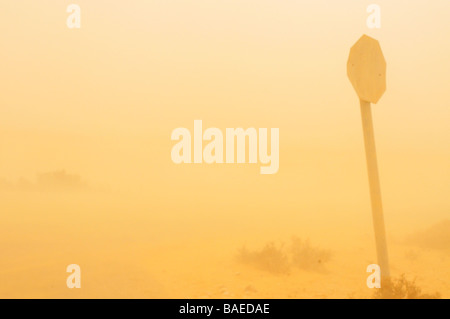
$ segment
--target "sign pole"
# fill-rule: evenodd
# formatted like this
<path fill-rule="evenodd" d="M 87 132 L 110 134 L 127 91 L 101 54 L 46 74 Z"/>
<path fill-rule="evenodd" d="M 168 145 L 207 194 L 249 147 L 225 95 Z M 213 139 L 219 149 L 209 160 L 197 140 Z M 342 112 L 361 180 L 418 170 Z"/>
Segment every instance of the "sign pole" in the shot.
<path fill-rule="evenodd" d="M 381 271 L 382 278 L 389 278 L 390 276 L 388 255 L 384 220 L 381 195 L 377 161 L 376 150 L 373 125 L 371 108 L 371 104 L 366 101 L 360 100 L 360 104 L 364 139 L 370 192 L 372 212 L 377 254 L 377 258 Z"/>
<path fill-rule="evenodd" d="M 379 178 L 373 125 L 371 107 L 371 103 L 377 103 L 386 90 L 386 63 L 380 46 L 378 41 L 364 34 L 355 44 L 351 49 L 347 65 L 347 74 L 360 100 L 360 105 L 366 156 L 372 212 L 378 263 L 380 267 L 382 284 L 389 281 L 390 273 L 386 237 Z"/>

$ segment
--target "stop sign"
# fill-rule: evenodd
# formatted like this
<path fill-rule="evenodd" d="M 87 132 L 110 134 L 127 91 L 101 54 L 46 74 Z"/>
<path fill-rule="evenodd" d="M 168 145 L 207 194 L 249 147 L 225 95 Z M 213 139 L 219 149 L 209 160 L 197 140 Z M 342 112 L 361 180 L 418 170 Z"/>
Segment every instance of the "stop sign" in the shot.
<path fill-rule="evenodd" d="M 372 103 L 377 103 L 385 91 L 386 89 L 386 63 L 380 46 L 378 41 L 364 34 L 354 45 L 351 49 L 347 65 L 347 74 L 352 84 L 360 99 Z"/>

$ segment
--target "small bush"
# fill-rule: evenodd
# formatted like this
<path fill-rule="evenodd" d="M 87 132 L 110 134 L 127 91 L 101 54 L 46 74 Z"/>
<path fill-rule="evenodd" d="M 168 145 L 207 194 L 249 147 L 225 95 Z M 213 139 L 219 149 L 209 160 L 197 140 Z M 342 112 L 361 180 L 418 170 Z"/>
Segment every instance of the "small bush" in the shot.
<path fill-rule="evenodd" d="M 260 269 L 276 274 L 284 274 L 288 273 L 289 269 L 289 263 L 288 258 L 281 247 L 277 247 L 274 243 L 268 243 L 265 247 L 258 251 L 249 251 L 245 246 L 240 250 L 238 254 L 238 261 L 246 264 L 250 264 Z"/>
<path fill-rule="evenodd" d="M 435 224 L 428 229 L 411 235 L 407 238 L 406 243 L 411 244 L 424 248 L 438 249 L 450 251 L 450 220 L 444 220 Z"/>
<path fill-rule="evenodd" d="M 411 281 L 407 280 L 404 274 L 397 279 L 392 279 L 388 281 L 384 282 L 381 288 L 376 290 L 375 295 L 375 299 L 440 299 L 441 295 L 437 292 L 433 294 L 422 293 L 421 288 L 416 285 L 415 280 Z"/>
<path fill-rule="evenodd" d="M 292 241 L 291 251 L 292 255 L 292 261 L 293 265 L 299 268 L 306 270 L 324 270 L 324 264 L 329 261 L 331 257 L 331 251 L 321 249 L 311 246 L 309 240 L 303 241 L 299 238 L 293 236 Z"/>
<path fill-rule="evenodd" d="M 278 246 L 273 243 L 268 243 L 260 251 L 251 251 L 244 247 L 238 252 L 238 261 L 246 264 L 250 264 L 260 269 L 276 274 L 284 274 L 288 273 L 291 266 L 310 271 L 324 270 L 324 265 L 330 258 L 331 254 L 329 251 L 320 249 L 312 246 L 308 240 L 303 241 L 295 236 L 292 240 L 290 248 L 287 252 L 283 249 L 284 245 L 282 244 Z"/>

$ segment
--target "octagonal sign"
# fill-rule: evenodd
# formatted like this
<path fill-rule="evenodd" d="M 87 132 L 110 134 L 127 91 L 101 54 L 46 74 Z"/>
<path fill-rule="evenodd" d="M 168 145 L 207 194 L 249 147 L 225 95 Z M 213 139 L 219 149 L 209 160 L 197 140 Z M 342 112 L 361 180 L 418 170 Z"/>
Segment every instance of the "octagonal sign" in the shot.
<path fill-rule="evenodd" d="M 380 45 L 378 41 L 364 34 L 355 44 L 351 49 L 347 65 L 347 74 L 356 92 L 361 100 L 373 103 L 377 103 L 386 90 L 386 63 Z"/>

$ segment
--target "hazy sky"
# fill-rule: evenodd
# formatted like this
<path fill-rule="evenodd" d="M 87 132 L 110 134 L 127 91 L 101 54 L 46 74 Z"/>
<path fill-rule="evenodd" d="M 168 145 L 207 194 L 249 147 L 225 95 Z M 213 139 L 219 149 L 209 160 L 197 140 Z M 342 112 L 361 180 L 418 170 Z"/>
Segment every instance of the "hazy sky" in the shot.
<path fill-rule="evenodd" d="M 350 47 L 364 32 L 380 41 L 388 66 L 388 82 L 386 94 L 373 109 L 381 176 L 387 201 L 400 202 L 415 197 L 414 207 L 437 204 L 444 210 L 448 210 L 450 142 L 449 122 L 450 24 L 448 17 L 450 2 L 446 0 L 424 1 L 376 1 L 381 7 L 382 28 L 371 30 L 366 27 L 368 1 L 135 1 L 120 4 L 109 1 L 80 1 L 82 29 L 67 29 L 66 1 L 3 1 L 0 5 L 0 67 L 2 71 L 0 103 L 0 176 L 13 180 L 20 177 L 33 178 L 36 173 L 61 169 L 79 174 L 88 181 L 121 189 L 158 190 L 165 194 L 170 190 L 183 192 L 181 185 L 195 177 L 204 196 L 214 191 L 201 183 L 216 180 L 222 185 L 234 185 L 237 179 L 242 187 L 255 188 L 263 193 L 278 189 L 290 189 L 281 197 L 308 193 L 307 199 L 314 203 L 321 198 L 340 198 L 340 192 L 347 194 L 350 203 L 356 191 L 362 193 L 367 201 L 365 167 L 358 100 L 346 76 L 346 61 Z M 204 127 L 280 127 L 280 172 L 259 184 L 258 165 L 242 167 L 206 166 L 199 167 L 175 166 L 170 159 L 170 132 L 177 127 L 192 128 L 194 119 L 202 119 Z"/>

